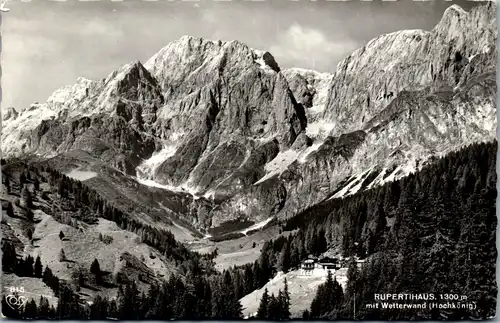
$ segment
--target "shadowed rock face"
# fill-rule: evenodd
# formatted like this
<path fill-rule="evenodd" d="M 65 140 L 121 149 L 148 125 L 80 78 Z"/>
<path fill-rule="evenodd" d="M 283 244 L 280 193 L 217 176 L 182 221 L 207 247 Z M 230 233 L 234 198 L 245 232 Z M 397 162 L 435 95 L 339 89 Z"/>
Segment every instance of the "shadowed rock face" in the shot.
<path fill-rule="evenodd" d="M 10 107 L 6 109 L 6 110 L 3 114 L 3 121 L 9 120 L 10 119 L 15 120 L 18 116 L 19 115 L 17 111 L 12 107 Z"/>
<path fill-rule="evenodd" d="M 172 188 L 185 190 L 175 207 L 169 208 L 166 197 L 159 195 L 172 216 L 177 216 L 197 228 L 219 227 L 228 221 L 239 220 L 259 221 L 272 217 L 288 217 L 331 196 L 340 197 L 398 178 L 418 169 L 431 159 L 471 143 L 494 139 L 496 127 L 496 51 L 495 4 L 491 2 L 466 12 L 457 6 L 451 6 L 433 31 L 402 31 L 380 36 L 346 58 L 332 75 L 297 68 L 282 70 L 270 53 L 254 50 L 239 42 L 212 41 L 185 36 L 163 48 L 143 65 L 139 61 L 128 64 L 100 81 L 78 80 L 76 84 L 56 91 L 45 104 L 35 104 L 18 114 L 11 111 L 4 116 L 2 147 L 7 156 L 34 153 L 46 158 L 77 150 L 85 151 L 106 164 L 132 176 Z M 347 183 L 362 183 L 347 187 Z"/>
<path fill-rule="evenodd" d="M 199 126 L 208 122 L 212 128 L 208 145 L 208 152 L 212 151 L 218 144 L 237 134 L 255 138 L 278 137 L 280 144 L 284 147 L 291 145 L 299 133 L 305 128 L 306 122 L 302 108 L 296 102 L 283 75 L 276 72 L 279 68 L 270 54 L 256 51 L 237 41 L 227 42 L 216 42 L 190 37 L 183 37 L 179 41 L 171 43 L 156 54 L 145 65 L 158 80 L 164 94 L 166 104 L 159 113 L 158 125 L 162 130 L 162 137 L 167 138 L 173 134 L 185 134 L 196 131 Z M 168 122 L 168 127 L 161 126 Z"/>
<path fill-rule="evenodd" d="M 22 111 L 18 118 L 8 120 L 2 132 L 2 147 L 7 155 L 19 155 L 33 152 L 43 156 L 53 156 L 68 151 L 79 149 L 91 152 L 118 169 L 128 174 L 135 174 L 135 169 L 141 160 L 151 155 L 155 148 L 155 139 L 148 132 L 152 131 L 152 124 L 156 119 L 156 111 L 163 102 L 163 98 L 155 80 L 140 62 L 133 62 L 112 73 L 103 81 L 92 81 L 81 79 L 74 85 L 57 90 L 45 104 L 33 104 L 29 109 Z"/>
<path fill-rule="evenodd" d="M 269 158 L 263 158 L 261 165 L 254 162 L 253 169 L 248 168 L 248 159 L 253 160 L 263 153 L 259 149 L 259 141 L 276 139 L 280 149 L 286 149 L 306 127 L 306 117 L 302 106 L 296 102 L 283 75 L 278 73 L 279 68 L 270 53 L 256 51 L 239 42 L 216 42 L 184 36 L 178 41 L 170 44 L 149 60 L 145 65 L 157 78 L 162 87 L 166 103 L 158 113 L 159 117 L 156 126 L 164 141 L 173 142 L 176 137 L 175 153 L 155 170 L 153 177 L 159 182 L 174 185 L 186 184 L 200 194 L 211 192 L 219 197 L 230 196 L 253 183 L 255 175 L 263 172 L 262 167 Z"/>
<path fill-rule="evenodd" d="M 83 117 L 79 119 L 75 119 L 70 122 L 63 122 L 59 120 L 45 120 L 38 126 L 33 131 L 27 142 L 30 147 L 37 147 L 36 152 L 43 154 L 60 153 L 73 150 L 82 150 L 91 152 L 95 155 L 97 155 L 105 162 L 109 163 L 114 167 L 130 175 L 135 174 L 135 168 L 143 158 L 151 155 L 155 147 L 154 140 L 149 137 L 145 137 L 126 120 L 117 116 L 113 116 L 97 114 L 90 117 Z"/>

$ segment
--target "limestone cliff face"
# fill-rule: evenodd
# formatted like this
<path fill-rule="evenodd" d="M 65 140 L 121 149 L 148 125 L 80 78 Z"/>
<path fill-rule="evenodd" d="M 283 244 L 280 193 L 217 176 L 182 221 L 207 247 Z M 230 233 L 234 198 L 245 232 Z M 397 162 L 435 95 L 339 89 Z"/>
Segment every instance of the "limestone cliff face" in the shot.
<path fill-rule="evenodd" d="M 210 151 L 227 138 L 237 134 L 253 138 L 279 137 L 281 145 L 285 147 L 291 145 L 297 136 L 303 129 L 306 121 L 301 106 L 297 104 L 277 64 L 271 54 L 254 50 L 239 42 L 217 42 L 185 36 L 178 41 L 171 43 L 156 54 L 145 65 L 158 80 L 163 92 L 166 103 L 159 112 L 159 124 L 168 125 L 163 127 L 163 137 L 167 138 L 173 134 L 182 135 L 197 129 L 200 120 L 208 118 L 214 131 L 207 146 Z"/>
<path fill-rule="evenodd" d="M 123 172 L 128 179 L 182 193 L 181 202 L 167 211 L 199 229 L 219 226 L 230 220 L 260 221 L 272 217 L 288 217 L 327 198 L 340 197 L 396 179 L 417 170 L 434 158 L 473 142 L 492 140 L 496 135 L 496 42 L 495 3 L 490 2 L 466 12 L 454 4 L 447 10 L 438 25 L 431 31 L 414 30 L 391 33 L 374 39 L 339 63 L 337 70 L 330 74 L 295 68 L 282 71 L 270 53 L 252 49 L 237 41 L 213 41 L 186 36 L 167 45 L 143 65 L 139 62 L 127 64 L 100 81 L 79 79 L 76 84 L 56 91 L 45 104 L 34 104 L 17 115 L 14 110 L 3 115 L 2 150 L 8 156 L 34 153 L 46 158 L 73 151 L 85 151 L 106 164 Z M 162 197 L 161 208 L 169 204 Z"/>
<path fill-rule="evenodd" d="M 158 120 L 155 125 L 158 135 L 163 141 L 163 148 L 173 150 L 173 154 L 153 171 L 149 170 L 149 177 L 161 183 L 172 185 L 184 185 L 199 194 L 214 192 L 227 196 L 252 183 L 252 179 L 272 154 L 255 165 L 263 149 L 259 142 L 266 139 L 276 139 L 278 146 L 284 149 L 292 145 L 298 135 L 305 129 L 306 119 L 302 105 L 297 103 L 284 76 L 279 72 L 279 68 L 270 53 L 254 50 L 239 42 L 217 42 L 185 36 L 179 40 L 168 45 L 151 58 L 145 65 L 159 81 L 166 103 L 158 112 Z M 248 167 L 249 159 L 254 162 L 253 168 Z"/>
<path fill-rule="evenodd" d="M 164 101 L 156 82 L 140 62 L 133 62 L 114 72 L 102 81 L 92 81 L 80 78 L 75 85 L 65 87 L 56 91 L 45 104 L 34 104 L 22 112 L 18 118 L 6 121 L 2 133 L 2 149 L 8 155 L 21 155 L 27 153 L 35 153 L 42 156 L 51 157 L 63 152 L 80 149 L 91 152 L 117 168 L 129 174 L 135 174 L 135 168 L 143 158 L 151 155 L 155 148 L 155 141 L 147 132 L 156 118 L 156 110 Z"/>
<path fill-rule="evenodd" d="M 495 67 L 496 58 L 495 45 L 497 34 L 495 17 L 495 2 L 491 2 L 474 8 L 468 13 L 455 4 L 449 7 L 436 27 L 431 32 L 419 30 L 401 31 L 381 36 L 371 41 L 339 64 L 335 73 L 333 86 L 329 89 L 327 106 L 323 115 L 324 120 L 332 124 L 332 134 L 339 134 L 363 128 L 365 123 L 382 111 L 401 91 L 417 91 L 428 87 L 447 86 L 453 89 L 458 85 L 466 67 L 476 55 L 491 53 L 488 62 L 482 65 L 478 73 L 482 73 Z"/>
<path fill-rule="evenodd" d="M 491 2 L 466 12 L 457 6 L 451 6 L 445 13 L 439 24 L 430 32 L 418 30 L 396 32 L 376 38 L 341 62 L 333 75 L 292 68 L 283 72 L 295 97 L 305 106 L 308 120 L 306 133 L 312 144 L 300 151 L 289 150 L 281 169 L 269 173 L 251 188 L 243 191 L 214 211 L 213 219 L 221 221 L 229 216 L 242 218 L 257 214 L 263 219 L 271 216 L 288 217 L 330 196 L 341 197 L 404 176 L 419 169 L 434 158 L 474 142 L 493 140 L 496 129 L 496 39 L 495 4 Z M 271 164 L 287 154 L 282 151 Z M 284 192 L 277 197 L 268 192 Z"/>
<path fill-rule="evenodd" d="M 331 130 L 331 124 L 325 121 L 323 117 L 328 100 L 328 94 L 330 89 L 333 85 L 334 75 L 327 73 L 320 73 L 312 70 L 308 70 L 297 68 L 293 68 L 282 71 L 287 80 L 289 86 L 297 100 L 304 106 L 307 119 L 307 135 L 311 137 L 325 137 Z"/>

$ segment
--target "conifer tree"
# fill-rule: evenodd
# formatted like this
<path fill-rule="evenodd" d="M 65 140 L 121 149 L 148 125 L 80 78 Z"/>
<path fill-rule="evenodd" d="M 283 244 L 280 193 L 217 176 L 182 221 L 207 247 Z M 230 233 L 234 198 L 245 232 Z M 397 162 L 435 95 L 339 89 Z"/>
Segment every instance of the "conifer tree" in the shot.
<path fill-rule="evenodd" d="M 39 318 L 38 317 L 38 309 L 35 301 L 33 300 L 35 299 L 32 299 L 25 305 L 23 313 L 24 318 L 33 319 Z"/>
<path fill-rule="evenodd" d="M 311 304 L 310 313 L 311 318 L 321 318 L 327 315 L 332 316 L 336 316 L 340 311 L 341 306 L 343 302 L 343 293 L 342 288 L 338 282 L 333 279 L 332 273 L 328 270 L 327 278 L 326 282 L 319 286 L 316 294 Z"/>
<path fill-rule="evenodd" d="M 40 296 L 39 304 L 38 309 L 38 315 L 39 319 L 53 319 L 54 317 L 52 312 L 51 314 L 51 308 L 48 299 L 42 296 Z"/>
<path fill-rule="evenodd" d="M 43 268 L 40 257 L 38 256 L 37 256 L 34 267 L 34 276 L 40 278 L 42 277 L 43 269 Z"/>
<path fill-rule="evenodd" d="M 267 287 L 264 291 L 264 293 L 262 296 L 259 307 L 257 313 L 257 318 L 262 319 L 267 319 L 268 317 L 268 312 L 267 312 L 269 305 L 269 297 L 268 290 Z"/>
<path fill-rule="evenodd" d="M 69 195 L 67 195 L 67 191 L 65 183 L 63 178 L 60 178 L 58 182 L 58 193 L 61 197 L 65 198 Z"/>
<path fill-rule="evenodd" d="M 317 250 L 315 250 L 315 254 L 319 255 L 327 250 L 327 241 L 325 235 L 325 230 L 322 228 L 321 227 L 318 231 L 317 236 Z"/>
<path fill-rule="evenodd" d="M 7 301 L 5 294 L 2 298 L 2 307 L 1 305 L 2 314 L 6 317 L 10 319 L 21 319 L 22 317 L 22 313 L 19 312 L 19 310 L 13 309 L 7 302 Z"/>
<path fill-rule="evenodd" d="M 290 294 L 289 292 L 287 279 L 285 277 L 284 281 L 283 300 L 281 306 L 282 304 L 282 319 L 287 320 L 289 320 L 291 316 L 290 309 Z"/>
<path fill-rule="evenodd" d="M 25 216 L 29 221 L 33 221 L 34 219 L 34 214 L 32 210 L 31 209 L 27 209 L 26 211 L 25 209 Z"/>
<path fill-rule="evenodd" d="M 277 316 L 278 320 L 284 320 L 289 319 L 290 314 L 289 311 L 289 306 L 287 306 L 287 302 L 285 297 L 283 291 L 280 289 L 278 293 L 277 300 L 279 307 L 278 306 L 279 309 L 277 313 Z"/>
<path fill-rule="evenodd" d="M 90 271 L 95 277 L 96 283 L 99 284 L 101 283 L 101 271 L 99 263 L 97 259 L 96 260 L 95 258 L 90 267 Z"/>
<path fill-rule="evenodd" d="M 78 294 L 74 293 L 68 285 L 62 284 L 59 295 L 57 308 L 57 312 L 61 320 L 62 319 L 78 319 L 83 314 Z"/>
<path fill-rule="evenodd" d="M 104 320 L 108 318 L 109 305 L 107 299 L 102 297 L 98 294 L 94 299 L 92 304 L 90 307 L 90 319 L 99 320 Z"/>
<path fill-rule="evenodd" d="M 289 245 L 286 243 L 285 243 L 282 248 L 279 259 L 278 264 L 279 269 L 284 272 L 287 273 L 290 267 L 290 252 Z"/>
<path fill-rule="evenodd" d="M 29 240 L 32 240 L 33 238 L 33 230 L 32 228 L 28 228 L 26 233 Z"/>
<path fill-rule="evenodd" d="M 139 292 L 135 283 L 133 282 L 126 285 L 120 285 L 118 299 L 119 299 L 118 314 L 119 318 L 125 320 L 133 320 L 138 318 L 139 308 L 140 303 L 139 300 Z"/>
<path fill-rule="evenodd" d="M 21 185 L 26 183 L 26 177 L 23 171 L 20 175 L 19 180 L 19 181 Z"/>
<path fill-rule="evenodd" d="M 30 277 L 34 276 L 33 275 L 34 269 L 34 260 L 32 256 L 30 255 L 28 255 L 24 261 L 24 265 L 23 276 Z"/>
<path fill-rule="evenodd" d="M 235 294 L 234 289 L 233 280 L 228 270 L 223 276 L 223 294 L 226 298 L 226 304 L 224 312 L 223 318 L 232 319 L 237 319 L 242 317 L 242 308 L 241 304 Z"/>
<path fill-rule="evenodd" d="M 17 267 L 17 254 L 15 250 L 15 247 L 9 242 L 4 242 L 2 246 L 2 268 L 4 272 L 14 272 Z"/>
<path fill-rule="evenodd" d="M 269 301 L 267 312 L 267 319 L 270 320 L 279 320 L 280 318 L 280 311 L 281 311 L 279 302 L 277 298 L 272 294 Z"/>

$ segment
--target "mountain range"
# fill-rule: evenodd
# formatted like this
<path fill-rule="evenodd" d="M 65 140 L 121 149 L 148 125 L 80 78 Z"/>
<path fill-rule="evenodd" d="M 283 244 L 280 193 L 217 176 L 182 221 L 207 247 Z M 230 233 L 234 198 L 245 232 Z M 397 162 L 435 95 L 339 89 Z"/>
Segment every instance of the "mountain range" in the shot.
<path fill-rule="evenodd" d="M 241 235 L 274 221 L 283 221 L 325 200 L 344 197 L 407 176 L 440 157 L 473 143 L 493 141 L 496 133 L 496 39 L 495 2 L 475 6 L 468 13 L 455 4 L 449 7 L 432 31 L 405 30 L 379 36 L 341 61 L 333 73 L 323 73 L 298 68 L 282 69 L 271 53 L 254 49 L 238 41 L 210 40 L 186 36 L 167 45 L 144 63 L 134 61 L 116 70 L 101 80 L 78 79 L 76 84 L 64 87 L 54 92 L 45 103 L 35 103 L 23 110 L 8 109 L 2 114 L 2 157 L 19 157 L 37 160 L 90 185 L 118 207 L 145 223 L 168 227 L 180 241 L 186 241 L 237 233 Z"/>

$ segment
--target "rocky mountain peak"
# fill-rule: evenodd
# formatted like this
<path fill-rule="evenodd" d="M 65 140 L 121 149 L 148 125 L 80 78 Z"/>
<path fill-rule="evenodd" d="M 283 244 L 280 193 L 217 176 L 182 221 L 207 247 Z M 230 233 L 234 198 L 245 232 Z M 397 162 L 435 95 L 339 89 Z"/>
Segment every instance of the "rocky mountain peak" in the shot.
<path fill-rule="evenodd" d="M 259 66 L 263 69 L 269 69 L 269 68 L 276 72 L 280 72 L 280 68 L 275 60 L 274 56 L 271 53 L 262 51 L 254 50 L 253 51 L 253 57 L 255 62 L 259 64 Z"/>
<path fill-rule="evenodd" d="M 110 74 L 105 78 L 104 82 L 105 84 L 115 79 L 123 80 L 124 79 L 131 75 L 137 77 L 144 76 L 144 74 L 148 74 L 150 79 L 151 77 L 147 71 L 139 60 L 135 60 L 122 66 Z"/>
<path fill-rule="evenodd" d="M 65 86 L 55 91 L 48 99 L 46 103 L 51 108 L 55 111 L 60 111 L 64 109 L 72 109 L 78 106 L 79 109 L 79 103 L 86 99 L 88 97 L 89 93 L 96 89 L 100 86 L 99 82 L 93 81 L 79 76 L 75 84 L 71 85 Z M 81 111 L 75 111 L 75 113 L 79 113 Z"/>
<path fill-rule="evenodd" d="M 212 82 L 226 71 L 231 70 L 233 75 L 235 70 L 260 67 L 264 70 L 268 68 L 276 72 L 279 71 L 278 65 L 270 53 L 252 49 L 242 42 L 234 40 L 232 41 L 211 40 L 188 36 L 184 36 L 179 39 L 170 43 L 159 51 L 148 60 L 144 65 L 158 80 L 164 92 L 168 97 L 172 87 L 173 88 L 186 81 L 188 82 L 203 83 Z"/>
<path fill-rule="evenodd" d="M 492 38 L 496 36 L 497 31 L 495 25 L 496 13 L 496 6 L 495 2 L 490 2 L 474 7 L 468 12 L 463 9 L 459 6 L 455 4 L 446 9 L 441 20 L 431 32 L 435 37 L 447 42 L 449 46 L 460 47 L 464 47 L 468 54 L 476 47 L 483 51 L 484 45 L 489 45 Z M 472 32 L 473 28 L 481 32 Z"/>
<path fill-rule="evenodd" d="M 330 74 L 301 69 L 281 69 L 270 52 L 256 50 L 238 41 L 217 41 L 185 36 L 165 46 L 143 65 L 138 60 L 125 65 L 98 82 L 79 78 L 75 84 L 56 91 L 47 102 L 7 120 L 2 136 L 2 144 L 8 154 L 31 152 L 53 156 L 78 149 L 90 152 L 106 163 L 132 176 L 141 183 L 175 189 L 182 188 L 198 197 L 210 197 L 219 204 L 199 226 L 217 226 L 225 221 L 243 218 L 260 219 L 275 216 L 288 216 L 326 198 L 335 191 L 338 197 L 406 175 L 427 160 L 468 143 L 492 138 L 496 124 L 495 111 L 496 36 L 494 3 L 475 7 L 467 13 L 456 7 L 448 9 L 439 24 L 432 31 L 414 30 L 399 31 L 377 37 L 339 63 L 336 71 Z"/>
<path fill-rule="evenodd" d="M 217 113 L 217 119 L 209 121 L 225 126 L 215 126 L 220 135 L 211 137 L 210 147 L 216 147 L 218 143 L 226 137 L 235 134 L 265 137 L 284 135 L 282 142 L 286 145 L 290 145 L 301 130 L 300 122 L 290 130 L 283 130 L 289 120 L 294 120 L 298 107 L 284 77 L 279 74 L 280 68 L 272 55 L 268 52 L 253 49 L 240 41 L 216 41 L 193 37 L 186 36 L 168 44 L 146 62 L 145 66 L 158 81 L 166 103 L 158 113 L 159 123 L 169 121 L 169 130 L 160 130 L 163 139 L 191 132 L 193 118 L 187 118 L 188 115 L 209 113 L 211 120 Z M 264 116 L 270 116 L 270 120 L 263 120 Z M 280 122 L 274 121 L 274 116 L 280 119 Z M 241 93 L 237 97 L 230 93 Z M 295 134 L 283 134 L 290 131 Z"/>
<path fill-rule="evenodd" d="M 120 113 L 125 106 L 129 106 L 129 110 L 134 109 L 146 110 L 144 117 L 146 117 L 146 122 L 150 123 L 156 120 L 156 110 L 160 108 L 164 100 L 156 80 L 144 66 L 138 61 L 133 61 L 108 76 L 104 82 L 103 87 L 97 101 L 103 105 L 107 103 L 115 103 L 116 105 L 111 107 L 115 112 Z M 144 114 L 143 111 L 137 112 L 130 111 L 129 114 L 138 113 Z M 125 119 L 131 120 L 131 117 Z"/>
<path fill-rule="evenodd" d="M 474 55 L 490 52 L 495 55 L 493 48 L 496 38 L 495 3 L 476 6 L 468 13 L 458 6 L 454 5 L 447 9 L 438 25 L 431 31 L 416 30 L 400 31 L 380 36 L 372 40 L 339 63 L 334 78 L 334 84 L 330 89 L 323 119 L 330 125 L 334 135 L 362 128 L 364 123 L 379 113 L 403 90 L 413 91 L 429 87 L 441 87 L 444 83 L 453 88 L 457 86 L 468 62 L 468 58 Z M 490 64 L 484 64 L 489 68 L 494 66 Z M 381 72 L 385 77 L 379 77 Z"/>
<path fill-rule="evenodd" d="M 10 120 L 8 119 L 15 120 L 18 116 L 19 115 L 18 113 L 14 107 L 8 107 L 3 114 L 3 121 Z"/>
<path fill-rule="evenodd" d="M 442 21 L 441 19 L 442 22 L 445 21 L 451 17 L 459 17 L 468 15 L 468 12 L 463 9 L 463 8 L 456 4 L 453 4 L 447 8 L 443 14 Z"/>

